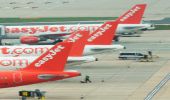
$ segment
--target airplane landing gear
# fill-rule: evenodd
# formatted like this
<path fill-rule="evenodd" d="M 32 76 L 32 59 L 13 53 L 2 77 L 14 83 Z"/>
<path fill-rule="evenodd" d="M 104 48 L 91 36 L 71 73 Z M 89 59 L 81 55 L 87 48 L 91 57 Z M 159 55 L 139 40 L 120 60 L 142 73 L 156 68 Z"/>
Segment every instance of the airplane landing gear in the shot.
<path fill-rule="evenodd" d="M 119 36 L 117 35 L 112 39 L 117 42 L 119 41 Z"/>

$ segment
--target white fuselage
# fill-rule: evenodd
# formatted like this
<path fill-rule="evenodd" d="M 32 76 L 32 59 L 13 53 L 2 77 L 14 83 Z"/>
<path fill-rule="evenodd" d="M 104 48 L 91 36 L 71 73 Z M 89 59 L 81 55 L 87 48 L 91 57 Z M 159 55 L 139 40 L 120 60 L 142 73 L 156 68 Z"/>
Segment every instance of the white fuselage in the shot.
<path fill-rule="evenodd" d="M 66 34 L 64 33 L 68 34 L 76 30 L 90 30 L 92 32 L 96 30 L 96 29 L 102 25 L 103 24 L 79 24 L 81 25 L 73 24 L 65 24 L 61 25 L 31 25 L 9 26 L 5 26 L 5 38 L 10 39 L 18 39 L 22 36 L 27 36 L 31 35 L 38 36 L 50 35 L 59 34 Z M 117 28 L 116 34 L 120 34 L 128 32 L 135 31 L 132 29 L 136 29 L 135 30 L 139 28 L 139 30 L 142 28 L 151 29 L 155 28 L 150 24 L 119 24 Z"/>
<path fill-rule="evenodd" d="M 86 45 L 84 50 L 83 55 L 89 55 L 101 53 L 101 52 L 105 52 L 111 50 L 118 50 L 125 49 L 125 47 L 121 45 Z"/>
<path fill-rule="evenodd" d="M 30 57 L 0 57 L 0 69 L 10 69 L 10 68 L 12 69 L 15 68 L 13 69 L 18 68 L 24 68 L 30 64 L 32 62 L 38 57 L 40 56 L 32 56 Z M 67 60 L 67 63 L 71 63 L 74 62 L 72 63 L 79 62 L 90 62 L 98 60 L 94 57 L 92 56 L 73 57 L 70 57 L 70 55 Z"/>
<path fill-rule="evenodd" d="M 49 50 L 53 45 L 21 45 L 19 46 L 0 46 L 0 56 L 3 57 L 13 57 L 28 56 L 28 57 L 31 56 L 39 56 Z M 86 45 L 83 52 L 83 55 L 95 54 L 97 52 L 108 50 L 115 50 L 124 49 L 125 47 L 121 45 Z"/>
<path fill-rule="evenodd" d="M 36 59 L 38 57 L 47 51 L 53 46 L 51 45 L 40 45 L 36 46 L 34 45 L 32 46 L 24 45 L 22 46 L 0 46 L 0 67 L 6 68 L 9 67 L 18 68 L 22 68 L 26 66 Z M 83 55 L 89 55 L 99 53 L 104 51 L 113 50 L 124 49 L 124 46 L 118 45 L 86 45 L 84 49 Z M 67 62 L 87 62 L 96 61 L 96 58 L 92 56 L 83 56 L 79 57 L 69 56 Z"/>
<path fill-rule="evenodd" d="M 154 25 L 150 24 L 119 24 L 117 30 L 117 34 L 131 33 L 138 31 L 152 30 L 155 29 Z"/>

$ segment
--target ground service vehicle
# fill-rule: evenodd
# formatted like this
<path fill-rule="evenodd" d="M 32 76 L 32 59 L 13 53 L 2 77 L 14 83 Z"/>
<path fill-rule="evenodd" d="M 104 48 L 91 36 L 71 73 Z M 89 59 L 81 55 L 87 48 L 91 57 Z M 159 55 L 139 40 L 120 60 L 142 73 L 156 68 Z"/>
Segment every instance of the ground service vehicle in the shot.
<path fill-rule="evenodd" d="M 120 53 L 119 55 L 119 59 L 125 59 L 138 60 L 146 58 L 146 56 L 149 56 L 141 53 L 140 53 L 126 52 L 128 53 Z"/>

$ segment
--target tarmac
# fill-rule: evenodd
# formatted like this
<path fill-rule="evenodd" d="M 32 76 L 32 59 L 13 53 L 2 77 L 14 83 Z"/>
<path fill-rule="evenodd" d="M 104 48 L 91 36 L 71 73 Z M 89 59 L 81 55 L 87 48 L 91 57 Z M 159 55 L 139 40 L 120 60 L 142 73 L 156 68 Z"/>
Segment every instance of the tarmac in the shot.
<path fill-rule="evenodd" d="M 44 0 L 40 0 L 42 1 L 36 0 L 37 1 L 31 0 L 1 0 L 0 3 L 1 4 L 0 9 L 0 17 L 3 18 L 12 18 L 10 17 L 19 18 L 35 18 L 54 17 L 113 17 L 117 17 L 121 15 L 126 11 L 130 9 L 133 5 L 138 4 L 145 3 L 148 5 L 146 11 L 144 15 L 145 19 L 161 19 L 170 16 L 170 12 L 169 14 L 170 9 L 169 0 L 120 0 L 116 0 L 118 1 L 112 0 L 48 0 L 50 1 Z"/>
<path fill-rule="evenodd" d="M 170 41 L 169 37 L 170 37 L 169 31 L 148 31 L 141 34 L 141 37 L 121 37 L 119 44 L 125 45 L 127 49 L 122 51 L 112 51 L 100 54 L 94 55 L 100 60 L 95 62 L 85 63 L 78 65 L 71 66 L 67 65 L 66 70 L 77 70 L 81 72 L 83 76 L 57 81 L 44 83 L 25 86 L 17 87 L 12 88 L 0 89 L 0 100 L 17 100 L 21 98 L 18 95 L 18 91 L 23 90 L 32 90 L 39 89 L 46 92 L 46 100 L 105 100 L 163 100 L 169 100 L 170 98 L 169 91 L 170 93 L 170 83 L 169 78 L 164 84 L 161 84 L 166 75 L 170 73 Z M 119 52 L 131 52 L 129 51 L 147 53 L 148 50 L 151 50 L 153 53 L 154 59 L 153 57 L 153 62 L 141 62 L 137 60 L 119 60 L 118 57 Z M 80 83 L 86 75 L 89 75 L 92 83 Z M 155 87 L 156 89 L 154 95 L 151 94 Z M 146 99 L 148 95 L 152 99 Z M 162 86 L 159 86 L 160 83 Z M 27 99 L 30 100 L 32 99 Z"/>

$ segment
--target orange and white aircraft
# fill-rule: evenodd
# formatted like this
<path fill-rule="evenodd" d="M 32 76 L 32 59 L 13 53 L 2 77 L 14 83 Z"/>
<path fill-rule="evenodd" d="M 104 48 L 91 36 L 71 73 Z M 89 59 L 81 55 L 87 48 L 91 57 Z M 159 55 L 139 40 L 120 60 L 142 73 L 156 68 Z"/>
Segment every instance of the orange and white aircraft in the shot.
<path fill-rule="evenodd" d="M 31 24 L 31 23 L 28 25 L 8 25 L 4 26 L 4 32 L 5 33 L 1 32 L 1 38 L 14 39 L 20 39 L 21 43 L 28 44 L 43 44 L 47 42 L 51 43 L 55 41 L 56 40 L 63 38 L 76 30 L 88 30 L 92 32 L 94 31 L 102 25 L 103 24 L 78 24 L 80 25 L 74 24 L 60 24 L 58 25 L 53 23 L 52 25 L 48 24 L 41 25 Z M 142 17 L 144 13 L 146 6 L 146 4 L 138 4 L 134 6 L 128 11 L 124 14 L 118 18 L 119 22 L 119 24 L 117 28 L 116 33 L 121 33 L 119 34 L 127 33 L 131 33 L 135 32 L 139 30 L 145 30 L 153 26 L 149 24 L 141 24 Z"/>
<path fill-rule="evenodd" d="M 62 43 L 59 43 L 53 47 L 48 51 L 39 57 L 29 65 L 25 68 L 19 70 L 11 71 L 0 71 L 0 88 L 4 88 L 13 87 L 19 86 L 32 84 L 45 82 L 50 81 L 60 80 L 73 77 L 80 76 L 80 73 L 76 71 L 65 71 L 64 68 L 68 56 L 72 45 L 72 43 L 64 42 L 60 42 Z"/>
<path fill-rule="evenodd" d="M 107 22 L 94 32 L 90 34 L 89 33 L 88 31 L 78 31 L 72 34 L 71 34 L 69 38 L 64 41 L 67 42 L 73 42 L 73 46 L 70 53 L 68 58 L 68 62 L 86 62 L 95 61 L 96 59 L 95 57 L 91 56 L 86 56 L 98 53 L 99 53 L 110 50 L 124 49 L 125 47 L 121 45 L 112 45 L 112 39 L 115 35 L 115 33 L 118 23 L 117 21 L 109 21 L 111 22 Z M 43 45 L 40 47 L 43 49 L 37 49 L 37 46 L 33 45 L 26 45 L 22 46 L 1 46 L 0 48 L 1 52 L 0 62 L 0 67 L 4 67 L 7 68 L 12 66 L 14 68 L 21 68 L 25 67 L 35 59 L 36 59 L 37 56 L 43 53 L 51 47 L 52 46 L 46 45 L 47 46 Z M 44 50 L 43 48 L 44 46 Z"/>

